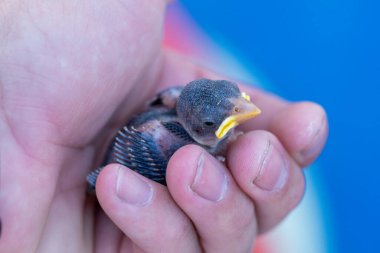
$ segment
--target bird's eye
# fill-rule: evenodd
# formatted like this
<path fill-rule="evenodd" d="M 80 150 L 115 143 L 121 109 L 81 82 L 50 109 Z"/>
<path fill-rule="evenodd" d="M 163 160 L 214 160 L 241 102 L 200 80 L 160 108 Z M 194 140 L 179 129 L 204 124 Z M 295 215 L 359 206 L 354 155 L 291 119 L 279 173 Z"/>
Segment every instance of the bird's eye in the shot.
<path fill-rule="evenodd" d="M 236 106 L 234 108 L 234 112 L 237 113 L 241 112 L 240 111 L 240 108 Z"/>
<path fill-rule="evenodd" d="M 215 123 L 210 121 L 206 121 L 205 123 L 204 121 L 204 125 L 208 127 L 211 127 L 215 125 Z"/>

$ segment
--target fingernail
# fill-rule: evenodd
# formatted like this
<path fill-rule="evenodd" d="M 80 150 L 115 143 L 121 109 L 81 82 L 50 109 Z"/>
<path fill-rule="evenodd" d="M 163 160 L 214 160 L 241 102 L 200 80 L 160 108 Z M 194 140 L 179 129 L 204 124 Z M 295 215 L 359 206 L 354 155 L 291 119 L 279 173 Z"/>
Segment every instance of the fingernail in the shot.
<path fill-rule="evenodd" d="M 198 162 L 194 179 L 190 187 L 192 191 L 201 197 L 210 201 L 216 202 L 222 200 L 225 195 L 227 188 L 227 177 L 221 164 L 217 161 L 208 158 L 204 151 L 200 156 Z"/>
<path fill-rule="evenodd" d="M 270 140 L 268 140 L 265 149 L 264 149 L 260 159 L 258 173 L 254 179 L 252 183 L 261 189 L 267 191 L 273 191 L 281 189 L 285 183 L 288 175 L 288 165 L 283 154 L 274 146 Z"/>
<path fill-rule="evenodd" d="M 145 205 L 151 201 L 153 194 L 153 188 L 146 182 L 141 179 L 137 176 L 132 173 L 132 171 L 128 171 L 128 169 L 120 167 L 117 172 L 116 187 L 116 194 L 120 200 L 129 204 L 136 205 L 141 205 L 139 206 Z"/>
<path fill-rule="evenodd" d="M 295 154 L 295 156 L 296 160 L 302 164 L 307 163 L 307 161 L 314 159 L 320 153 L 322 149 L 325 144 L 327 137 L 327 129 L 326 125 L 327 123 L 326 118 L 323 118 L 320 124 L 312 130 L 315 133 L 312 133 L 313 137 L 311 139 L 310 143 L 301 151 L 297 154 Z"/>

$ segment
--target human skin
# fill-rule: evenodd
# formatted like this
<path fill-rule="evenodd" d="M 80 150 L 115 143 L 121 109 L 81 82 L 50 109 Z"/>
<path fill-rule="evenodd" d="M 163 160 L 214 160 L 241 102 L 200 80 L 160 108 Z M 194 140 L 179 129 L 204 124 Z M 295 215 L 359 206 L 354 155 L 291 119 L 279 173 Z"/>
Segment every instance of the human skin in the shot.
<path fill-rule="evenodd" d="M 304 177 L 301 169 L 314 161 L 321 151 L 327 136 L 327 123 L 325 111 L 318 105 L 310 102 L 290 103 L 274 95 L 242 85 L 241 89 L 248 92 L 264 114 L 241 127 L 246 133 L 238 138 L 228 149 L 226 167 L 197 146 L 187 146 L 178 150 L 170 160 L 167 170 L 167 187 L 160 185 L 115 164 L 107 166 L 99 176 L 96 193 L 101 208 L 97 207 L 95 199 L 86 194 L 85 176 L 101 160 L 107 142 L 119 127 L 158 91 L 166 87 L 204 77 L 216 79 L 224 78 L 197 66 L 187 59 L 161 47 L 162 26 L 166 2 L 161 0 L 62 1 L 24 0 L 6 1 L 0 1 L 0 215 L 2 225 L 0 252 L 249 252 L 257 235 L 274 227 L 299 203 L 304 192 Z"/>

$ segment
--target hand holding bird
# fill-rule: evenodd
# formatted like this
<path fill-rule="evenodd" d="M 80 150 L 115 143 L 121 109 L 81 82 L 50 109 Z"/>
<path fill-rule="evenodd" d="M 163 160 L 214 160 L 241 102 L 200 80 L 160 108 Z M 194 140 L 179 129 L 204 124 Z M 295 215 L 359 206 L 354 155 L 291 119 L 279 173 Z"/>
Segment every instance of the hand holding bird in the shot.
<path fill-rule="evenodd" d="M 0 2 L 0 46 L 0 140 L 0 167 L 1 171 L 0 214 L 1 225 L 0 252 L 249 252 L 258 234 L 276 226 L 299 202 L 304 191 L 304 178 L 301 169 L 316 159 L 323 147 L 327 134 L 327 122 L 324 110 L 314 103 L 290 103 L 274 95 L 246 86 L 241 86 L 247 94 L 253 96 L 265 114 L 240 126 L 245 133 L 228 146 L 225 166 L 204 150 L 215 140 L 210 131 L 205 131 L 205 139 L 195 134 L 191 137 L 202 145 L 185 145 L 172 155 L 166 167 L 166 187 L 147 178 L 120 164 L 111 164 L 104 167 L 96 181 L 96 195 L 101 208 L 97 208 L 91 197 L 87 195 L 85 178 L 89 170 L 93 169 L 95 161 L 103 158 L 105 143 L 125 121 L 141 109 L 144 102 L 169 85 L 182 84 L 202 78 L 226 79 L 192 63 L 189 59 L 161 48 L 161 33 L 166 1 L 69 1 L 63 1 L 5 0 Z M 179 91 L 171 89 L 171 93 L 161 94 L 161 100 L 152 101 L 152 106 L 173 106 L 177 101 L 171 97 Z M 228 121 L 217 135 L 228 137 L 233 121 Z"/>
<path fill-rule="evenodd" d="M 90 185 L 90 190 L 95 189 L 96 180 L 104 165 L 112 163 L 119 163 L 159 183 L 166 184 L 165 178 L 167 165 L 170 158 L 178 149 L 187 144 L 195 144 L 199 145 L 215 156 L 224 155 L 228 143 L 235 138 L 234 128 L 241 123 L 260 114 L 260 109 L 250 101 L 249 95 L 240 91 L 236 84 L 225 80 L 218 80 L 200 79 L 191 82 L 183 88 L 170 88 L 158 94 L 156 98 L 152 100 L 147 110 L 137 115 L 133 119 L 120 129 L 114 138 L 109 149 L 103 166 L 93 171 L 87 176 L 87 180 Z"/>

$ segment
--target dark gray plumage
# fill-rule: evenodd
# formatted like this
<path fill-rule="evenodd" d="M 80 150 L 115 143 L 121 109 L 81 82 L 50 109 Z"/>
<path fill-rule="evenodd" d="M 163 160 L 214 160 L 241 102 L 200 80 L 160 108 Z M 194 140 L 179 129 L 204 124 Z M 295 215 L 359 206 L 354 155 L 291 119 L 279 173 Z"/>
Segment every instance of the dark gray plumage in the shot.
<path fill-rule="evenodd" d="M 176 107 L 178 118 L 188 133 L 200 144 L 212 148 L 217 146 L 222 141 L 216 138 L 215 133 L 225 118 L 231 115 L 234 105 L 230 98 L 240 98 L 241 93 L 236 84 L 223 80 L 215 81 L 207 79 L 201 79 L 189 83 L 183 90 L 178 98 L 178 102 Z M 232 134 L 233 134 L 232 130 L 225 138 Z"/>
<path fill-rule="evenodd" d="M 125 126 L 120 129 L 114 138 L 107 153 L 103 166 L 112 163 L 119 163 L 155 181 L 165 185 L 165 175 L 167 163 L 175 151 L 186 144 L 198 144 L 214 155 L 221 155 L 234 135 L 233 128 L 238 124 L 260 113 L 259 109 L 249 101 L 249 97 L 240 91 L 236 84 L 223 80 L 200 79 L 191 82 L 183 88 L 177 87 L 164 90 L 151 100 L 146 111 L 133 117 Z M 94 190 L 96 179 L 102 168 L 102 166 L 90 173 L 87 177 L 90 189 Z"/>

